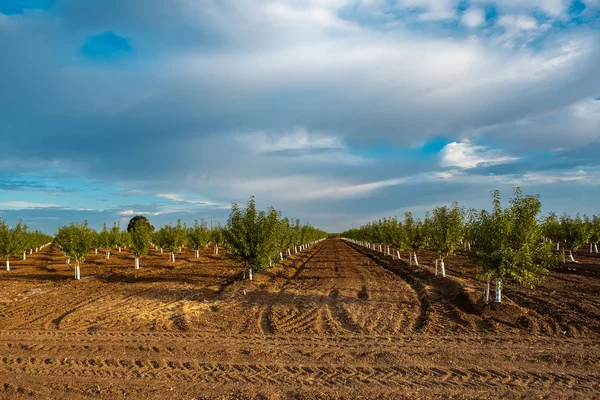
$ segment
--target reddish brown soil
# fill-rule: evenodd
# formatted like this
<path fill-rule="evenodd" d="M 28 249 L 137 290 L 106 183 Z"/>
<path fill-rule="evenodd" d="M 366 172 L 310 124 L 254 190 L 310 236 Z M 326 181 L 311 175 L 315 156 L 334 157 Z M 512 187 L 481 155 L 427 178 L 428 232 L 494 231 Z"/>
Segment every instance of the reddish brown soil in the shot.
<path fill-rule="evenodd" d="M 248 399 L 461 398 L 600 398 L 599 284 L 593 261 L 583 257 L 576 270 L 554 273 L 535 291 L 508 286 L 505 306 L 483 308 L 478 302 L 483 285 L 474 279 L 476 272 L 462 256 L 448 260 L 448 279 L 437 278 L 430 267 L 433 254 L 423 254 L 421 267 L 415 268 L 361 248 L 354 248 L 339 240 L 328 240 L 284 262 L 282 266 L 256 274 L 254 281 L 239 280 L 243 269 L 206 249 L 198 261 L 191 251 L 183 251 L 174 265 L 156 251 L 141 260 L 142 269 L 134 270 L 131 252 L 114 252 L 111 261 L 94 254 L 82 268 L 83 281 L 74 282 L 72 267 L 51 247 L 25 261 L 13 261 L 14 272 L 0 272 L 0 398 L 188 398 Z"/>

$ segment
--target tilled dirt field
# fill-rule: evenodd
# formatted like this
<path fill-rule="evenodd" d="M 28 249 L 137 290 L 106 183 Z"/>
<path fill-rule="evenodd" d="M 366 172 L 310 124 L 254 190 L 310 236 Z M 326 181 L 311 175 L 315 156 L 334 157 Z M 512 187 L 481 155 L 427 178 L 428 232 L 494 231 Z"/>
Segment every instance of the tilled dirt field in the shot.
<path fill-rule="evenodd" d="M 168 263 L 168 255 L 155 252 L 142 259 L 142 270 L 134 270 L 131 252 L 115 253 L 109 261 L 96 254 L 82 267 L 82 282 L 72 281 L 73 270 L 52 246 L 26 260 L 12 262 L 14 272 L 0 272 L 0 398 L 216 398 L 220 399 L 339 398 L 600 398 L 600 352 L 599 279 L 592 259 L 572 270 L 553 273 L 537 291 L 507 287 L 505 306 L 482 308 L 478 303 L 482 284 L 474 279 L 476 271 L 459 256 L 448 261 L 449 279 L 436 278 L 430 265 L 434 255 L 424 254 L 419 269 L 338 240 L 329 240 L 285 261 L 282 266 L 255 275 L 255 281 L 240 281 L 242 269 L 207 249 L 195 260 L 191 251 L 178 254 L 176 264 Z"/>

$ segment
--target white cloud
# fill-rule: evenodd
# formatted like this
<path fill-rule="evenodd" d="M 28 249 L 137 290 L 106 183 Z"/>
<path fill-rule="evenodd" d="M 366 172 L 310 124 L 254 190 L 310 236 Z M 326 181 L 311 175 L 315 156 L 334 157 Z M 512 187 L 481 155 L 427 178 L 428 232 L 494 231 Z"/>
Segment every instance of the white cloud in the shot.
<path fill-rule="evenodd" d="M 461 17 L 461 22 L 466 26 L 470 28 L 474 28 L 479 26 L 485 23 L 485 13 L 483 9 L 477 8 L 471 8 L 466 10 Z"/>
<path fill-rule="evenodd" d="M 7 202 L 0 202 L 0 209 L 14 210 L 25 209 L 33 209 L 48 208 L 52 208 L 61 207 L 61 206 L 54 204 L 39 203 L 23 201 L 9 201 Z"/>
<path fill-rule="evenodd" d="M 177 203 L 195 206 L 204 207 L 220 207 L 224 205 L 210 201 L 204 200 L 191 200 L 182 196 L 182 195 L 170 193 L 165 193 L 161 194 L 158 194 L 155 196 L 171 200 Z"/>
<path fill-rule="evenodd" d="M 295 127 L 291 132 L 280 134 L 270 134 L 262 132 L 243 135 L 237 137 L 237 140 L 243 143 L 249 148 L 259 153 L 265 153 L 287 151 L 328 150 L 333 150 L 346 149 L 341 137 L 318 133 L 312 133 L 303 127 Z"/>
<path fill-rule="evenodd" d="M 532 17 L 524 15 L 502 15 L 498 20 L 497 24 L 505 28 L 509 32 L 519 32 L 523 31 L 536 29 L 538 26 L 536 19 Z"/>
<path fill-rule="evenodd" d="M 462 142 L 453 142 L 448 144 L 440 151 L 439 155 L 440 165 L 443 167 L 455 167 L 467 169 L 474 168 L 479 166 L 501 164 L 519 159 L 518 158 L 508 156 L 497 151 L 491 150 L 484 146 L 475 146 L 469 140 Z"/>
<path fill-rule="evenodd" d="M 301 201 L 314 200 L 330 200 L 368 197 L 385 188 L 400 185 L 412 181 L 413 178 L 399 178 L 361 183 L 355 183 L 342 179 L 334 179 L 316 175 L 294 175 L 283 177 L 269 177 L 253 179 L 227 179 L 226 186 L 224 181 L 221 188 L 233 193 L 248 193 L 253 194 L 260 198 L 279 200 Z"/>
<path fill-rule="evenodd" d="M 476 132 L 477 136 L 498 137 L 503 137 L 506 145 L 516 151 L 523 151 L 523 149 L 549 150 L 570 149 L 585 146 L 591 142 L 600 138 L 600 101 L 590 98 L 586 98 L 571 105 L 551 110 L 514 121 L 484 128 Z"/>
<path fill-rule="evenodd" d="M 134 211 L 133 209 L 129 209 L 127 210 L 123 210 L 118 212 L 119 215 L 127 216 L 142 215 L 150 215 L 155 216 L 163 214 L 162 212 L 156 212 L 138 211 Z"/>

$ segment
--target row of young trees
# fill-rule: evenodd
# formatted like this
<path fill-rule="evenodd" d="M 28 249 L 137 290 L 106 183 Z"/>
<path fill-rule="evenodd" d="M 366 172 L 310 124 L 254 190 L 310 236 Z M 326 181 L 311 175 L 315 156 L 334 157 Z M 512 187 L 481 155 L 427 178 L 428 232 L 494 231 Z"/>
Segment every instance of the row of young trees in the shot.
<path fill-rule="evenodd" d="M 540 216 L 541 208 L 540 196 L 527 196 L 517 187 L 507 209 L 502 207 L 499 191 L 492 192 L 493 206 L 491 210 L 466 209 L 453 202 L 452 206 L 436 207 L 422 219 L 415 218 L 407 211 L 403 222 L 395 218 L 387 218 L 344 232 L 342 236 L 373 249 L 383 251 L 390 255 L 390 247 L 397 249 L 391 256 L 400 258 L 402 251 L 409 250 L 409 263 L 418 265 L 417 251 L 430 250 L 437 252 L 436 269 L 440 267 L 441 275 L 445 276 L 444 258 L 454 254 L 459 249 L 467 250 L 474 262 L 482 268 L 478 277 L 486 282 L 485 301 L 489 300 L 490 280 L 495 280 L 496 302 L 501 302 L 501 293 L 503 282 L 509 280 L 532 288 L 557 261 L 557 251 L 562 249 L 563 255 L 568 251 L 571 261 L 575 261 L 571 253 L 590 242 L 590 251 L 597 250 L 597 243 L 600 239 L 600 217 L 572 217 L 565 215 L 559 218 L 553 213 L 544 218 Z"/>
<path fill-rule="evenodd" d="M 290 256 L 309 247 L 314 244 L 327 238 L 328 234 L 320 229 L 313 227 L 309 224 L 301 225 L 300 221 L 281 217 L 281 213 L 271 207 L 264 211 L 257 210 L 255 199 L 251 197 L 245 209 L 241 209 L 237 204 L 233 204 L 231 213 L 228 219 L 226 227 L 223 231 L 224 240 L 227 244 L 231 257 L 241 261 L 244 265 L 244 277 L 253 278 L 253 271 L 271 267 L 277 259 L 283 261 L 285 255 Z"/>
<path fill-rule="evenodd" d="M 39 231 L 29 231 L 27 226 L 20 221 L 16 224 L 14 228 L 9 225 L 4 220 L 0 219 L 0 257 L 4 258 L 6 262 L 6 270 L 10 272 L 10 259 L 22 255 L 24 261 L 27 257 L 27 251 L 31 254 L 50 244 L 52 237 Z"/>
<path fill-rule="evenodd" d="M 251 279 L 255 270 L 271 267 L 273 262 L 301 251 L 317 241 L 327 237 L 326 233 L 309 225 L 302 225 L 299 220 L 293 221 L 287 218 L 281 218 L 280 213 L 271 208 L 266 211 L 257 210 L 254 198 L 250 198 L 246 208 L 242 209 L 234 204 L 229 218 L 225 227 L 218 226 L 209 228 L 203 220 L 197 221 L 190 227 L 178 220 L 176 225 L 168 225 L 156 230 L 144 216 L 137 216 L 131 219 L 126 230 L 122 231 L 116 222 L 110 230 L 105 223 L 100 233 L 91 229 L 86 222 L 67 225 L 59 228 L 53 242 L 64 252 L 68 265 L 73 262 L 75 269 L 75 279 L 81 279 L 81 266 L 93 250 L 97 255 L 99 247 L 106 250 L 106 258 L 110 258 L 111 249 L 129 247 L 134 251 L 136 269 L 140 269 L 140 258 L 148 254 L 150 247 L 155 246 L 162 254 L 164 249 L 169 250 L 169 260 L 175 263 L 175 254 L 187 246 L 193 249 L 197 258 L 201 249 L 213 242 L 215 250 L 215 254 L 219 254 L 219 246 L 227 246 L 228 256 L 244 264 L 244 279 L 247 275 Z M 26 231 L 26 227 L 20 223 L 12 230 L 2 221 L 0 228 L 0 246 L 7 249 L 8 257 L 22 251 L 29 246 L 38 248 L 44 245 L 36 243 L 49 243 L 53 238 L 43 234 L 35 240 L 24 241 L 21 231 Z M 4 237 L 8 238 L 5 246 Z M 5 253 L 0 249 L 0 255 Z"/>

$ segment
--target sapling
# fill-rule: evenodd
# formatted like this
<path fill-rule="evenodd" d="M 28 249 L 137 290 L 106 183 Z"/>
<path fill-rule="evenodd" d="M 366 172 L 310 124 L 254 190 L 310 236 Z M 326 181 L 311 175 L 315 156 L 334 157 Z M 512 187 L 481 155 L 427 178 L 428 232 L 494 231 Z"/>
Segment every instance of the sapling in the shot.
<path fill-rule="evenodd" d="M 405 215 L 404 228 L 405 226 L 408 242 L 408 246 L 412 251 L 412 259 L 410 259 L 411 253 L 409 253 L 409 262 L 412 266 L 412 261 L 417 266 L 419 265 L 417 255 L 417 250 L 421 250 L 424 246 L 424 240 L 423 223 L 419 219 L 415 220 L 410 212 L 406 212 Z"/>
<path fill-rule="evenodd" d="M 569 251 L 569 260 L 574 263 L 576 262 L 573 256 L 573 252 L 576 251 L 590 240 L 591 234 L 589 227 L 582 218 L 578 214 L 575 218 L 565 215 L 560 217 L 561 238 L 564 246 L 564 249 Z M 563 263 L 565 261 L 563 256 Z"/>
<path fill-rule="evenodd" d="M 132 235 L 131 236 L 131 246 L 134 251 L 135 259 L 135 269 L 140 269 L 140 258 L 147 254 L 150 246 L 150 242 L 152 237 L 152 233 L 149 226 L 145 224 L 138 224 L 133 227 L 128 234 Z"/>
<path fill-rule="evenodd" d="M 554 260 L 550 244 L 542 240 L 542 227 L 536 222 L 541 208 L 541 203 L 538 196 L 524 196 L 519 188 L 514 188 L 514 196 L 508 208 L 502 208 L 499 191 L 493 191 L 493 210 L 489 212 L 484 210 L 480 212 L 473 224 L 473 244 L 470 256 L 482 269 L 479 277 L 486 280 L 486 289 L 484 293 L 484 300 L 488 300 L 490 290 L 489 286 L 491 280 L 495 280 L 495 303 L 502 303 L 502 289 L 505 280 L 510 279 L 523 286 L 532 287 L 541 280 L 543 275 L 548 273 L 548 268 L 553 265 Z"/>
<path fill-rule="evenodd" d="M 10 262 L 10 258 L 22 253 L 27 246 L 27 226 L 20 221 L 17 224 L 13 230 L 4 220 L 0 220 L 0 254 L 6 261 L 6 271 L 11 271 Z"/>
<path fill-rule="evenodd" d="M 110 254 L 111 242 L 110 233 L 107 227 L 106 223 L 104 223 L 102 231 L 98 234 L 98 245 L 106 250 L 106 253 L 105 258 L 108 259 L 110 258 Z"/>
<path fill-rule="evenodd" d="M 445 271 L 444 258 L 454 254 L 459 247 L 463 239 L 463 228 L 464 210 L 459 207 L 457 203 L 453 203 L 452 208 L 444 207 L 434 207 L 431 229 L 431 242 L 438 255 L 442 278 L 446 275 Z"/>
<path fill-rule="evenodd" d="M 189 229 L 188 234 L 188 241 L 190 245 L 195 252 L 195 257 L 199 258 L 200 249 L 204 247 L 208 242 L 210 238 L 210 232 L 205 223 L 202 219 L 199 225 L 196 220 L 193 227 Z"/>
<path fill-rule="evenodd" d="M 84 263 L 93 245 L 93 235 L 92 231 L 88 226 L 86 221 L 80 224 L 74 223 L 68 226 L 64 226 L 59 229 L 55 239 L 69 258 L 74 260 L 75 267 L 75 279 L 80 281 L 81 277 L 80 265 Z"/>

